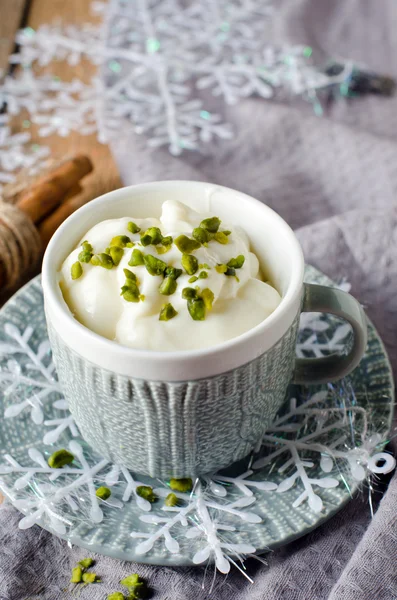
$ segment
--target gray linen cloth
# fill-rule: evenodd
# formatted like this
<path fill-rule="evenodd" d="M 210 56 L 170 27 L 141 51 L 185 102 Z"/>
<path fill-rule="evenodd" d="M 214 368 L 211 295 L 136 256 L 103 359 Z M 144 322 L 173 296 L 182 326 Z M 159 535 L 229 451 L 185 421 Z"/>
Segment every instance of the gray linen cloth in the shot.
<path fill-rule="evenodd" d="M 333 278 L 347 277 L 352 285 L 352 293 L 363 303 L 382 336 L 395 370 L 397 366 L 397 253 L 397 100 L 369 97 L 350 102 L 340 101 L 333 105 L 327 119 L 316 118 L 308 107 L 294 102 L 287 106 L 252 98 L 224 111 L 236 128 L 237 138 L 209 149 L 206 155 L 193 154 L 174 159 L 164 150 L 149 150 L 142 138 L 132 137 L 112 147 L 126 184 L 163 179 L 190 179 L 214 182 L 245 191 L 276 209 L 296 230 L 308 260 Z M 246 564 L 255 583 L 251 584 L 235 570 L 226 578 L 218 576 L 211 597 L 218 600 L 395 600 L 397 596 L 397 474 L 389 481 L 381 478 L 374 497 L 375 517 L 371 519 L 366 490 L 323 526 L 303 538 L 267 555 L 268 567 L 250 559 Z M 375 70 L 397 74 L 393 60 L 397 55 L 397 5 L 395 0 L 289 0 L 281 2 L 273 26 L 278 40 L 309 44 L 325 55 L 340 55 L 364 62 Z M 71 568 L 88 552 L 68 545 L 36 527 L 23 532 L 17 529 L 19 514 L 10 506 L 0 510 L 0 600 L 34 599 L 55 600 L 72 597 L 66 590 Z M 103 577 L 103 584 L 88 587 L 80 594 L 80 599 L 101 600 L 112 591 L 119 589 L 118 581 L 134 570 L 148 579 L 156 600 L 205 600 L 209 596 L 202 588 L 203 568 L 173 569 L 123 563 L 96 555 L 96 570 Z"/>

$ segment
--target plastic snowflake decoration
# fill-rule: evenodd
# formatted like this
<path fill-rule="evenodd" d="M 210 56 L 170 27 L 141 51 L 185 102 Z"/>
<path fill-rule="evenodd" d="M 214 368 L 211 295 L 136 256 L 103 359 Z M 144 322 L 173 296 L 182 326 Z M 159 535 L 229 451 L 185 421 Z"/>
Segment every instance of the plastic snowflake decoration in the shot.
<path fill-rule="evenodd" d="M 204 91 L 229 104 L 234 104 L 251 95 L 269 99 L 279 92 L 317 101 L 317 91 L 344 83 L 352 71 L 352 65 L 346 64 L 337 76 L 326 75 L 310 63 L 311 48 L 300 46 L 278 47 L 271 42 L 271 29 L 274 0 L 195 0 L 185 3 L 180 0 L 139 0 L 133 3 L 123 0 L 110 0 L 106 7 L 100 2 L 93 2 L 93 11 L 103 16 L 103 25 L 64 26 L 42 26 L 36 31 L 28 27 L 18 34 L 19 53 L 11 56 L 11 62 L 24 64 L 25 69 L 19 78 L 6 78 L 0 89 L 0 103 L 5 103 L 13 114 L 26 107 L 30 112 L 32 121 L 40 125 L 40 134 L 45 136 L 55 132 L 65 136 L 72 130 L 87 134 L 97 131 L 99 140 L 105 142 L 124 131 L 127 122 L 137 134 L 146 134 L 151 147 L 167 146 L 172 154 L 178 155 L 185 149 L 196 150 L 216 137 L 226 139 L 233 135 L 230 125 L 222 122 L 222 117 L 208 109 L 200 97 Z M 90 87 L 78 82 L 68 83 L 47 78 L 36 78 L 28 67 L 35 64 L 47 65 L 54 60 L 67 60 L 72 67 L 84 58 L 101 67 L 101 79 L 95 79 Z"/>

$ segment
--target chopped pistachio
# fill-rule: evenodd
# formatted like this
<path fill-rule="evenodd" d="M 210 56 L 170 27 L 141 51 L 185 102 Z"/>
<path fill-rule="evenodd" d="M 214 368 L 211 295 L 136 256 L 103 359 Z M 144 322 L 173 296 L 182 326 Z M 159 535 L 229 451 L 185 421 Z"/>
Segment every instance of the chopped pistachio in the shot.
<path fill-rule="evenodd" d="M 184 493 L 189 492 L 191 491 L 193 487 L 193 483 L 191 478 L 187 478 L 177 479 L 172 478 L 169 483 L 171 489 L 177 491 Z"/>
<path fill-rule="evenodd" d="M 179 500 L 177 496 L 173 493 L 169 493 L 165 499 L 165 506 L 170 507 L 174 507 L 178 505 L 179 504 Z"/>
<path fill-rule="evenodd" d="M 83 582 L 86 583 L 91 583 L 100 582 L 100 580 L 96 574 L 95 573 L 87 572 L 88 573 L 83 573 L 82 578 Z"/>
<path fill-rule="evenodd" d="M 187 303 L 188 310 L 190 315 L 192 319 L 198 321 L 205 320 L 205 304 L 202 298 L 195 298 L 193 299 L 189 299 Z"/>
<path fill-rule="evenodd" d="M 101 499 L 103 500 L 107 500 L 111 495 L 111 491 L 108 487 L 102 486 L 96 490 L 96 496 Z"/>
<path fill-rule="evenodd" d="M 174 240 L 175 244 L 180 251 L 185 254 L 189 254 L 200 247 L 201 244 L 195 240 L 190 238 L 183 234 L 181 234 Z"/>
<path fill-rule="evenodd" d="M 139 299 L 141 300 L 139 301 L 144 301 L 146 297 L 144 294 L 140 294 Z"/>
<path fill-rule="evenodd" d="M 166 277 L 171 277 L 171 278 L 176 280 L 183 273 L 182 269 L 175 268 L 175 267 L 170 266 L 166 268 L 165 273 L 164 273 Z"/>
<path fill-rule="evenodd" d="M 133 587 L 139 583 L 143 583 L 145 581 L 137 574 L 135 573 L 128 576 L 122 580 L 121 579 L 120 584 L 128 588 L 129 588 Z"/>
<path fill-rule="evenodd" d="M 245 262 L 245 258 L 243 255 L 239 255 L 235 258 L 233 258 L 228 261 L 227 266 L 235 269 L 242 268 Z"/>
<path fill-rule="evenodd" d="M 141 243 L 141 245 L 145 247 L 151 244 L 152 244 L 152 239 L 150 235 L 145 233 L 145 234 L 142 235 L 140 239 Z"/>
<path fill-rule="evenodd" d="M 73 583 L 78 583 L 82 582 L 82 578 L 83 572 L 81 567 L 79 566 L 76 567 L 72 569 L 72 574 L 70 582 Z"/>
<path fill-rule="evenodd" d="M 128 236 L 124 235 L 119 235 L 114 237 L 113 237 L 110 243 L 110 246 L 116 246 L 122 248 L 123 248 L 128 244 L 126 243 L 131 243 L 131 239 Z"/>
<path fill-rule="evenodd" d="M 126 279 L 130 279 L 135 282 L 137 281 L 137 277 L 136 277 L 135 273 L 134 273 L 128 269 L 124 268 L 123 271 L 126 278 Z"/>
<path fill-rule="evenodd" d="M 192 232 L 192 236 L 195 240 L 201 244 L 204 244 L 208 242 L 210 238 L 209 237 L 208 231 L 202 227 L 195 227 Z"/>
<path fill-rule="evenodd" d="M 111 246 L 109 250 L 109 253 L 112 259 L 114 265 L 117 266 L 120 262 L 123 256 L 124 252 L 122 248 L 117 246 Z"/>
<path fill-rule="evenodd" d="M 85 569 L 89 568 L 95 564 L 95 563 L 94 559 L 90 558 L 85 558 L 78 562 L 78 565 Z"/>
<path fill-rule="evenodd" d="M 171 295 L 175 292 L 177 288 L 177 284 L 176 280 L 170 277 L 166 277 L 163 281 L 159 287 L 159 293 L 163 295 Z"/>
<path fill-rule="evenodd" d="M 208 278 L 208 273 L 205 271 L 201 271 L 199 274 L 198 278 L 200 279 L 204 279 Z"/>
<path fill-rule="evenodd" d="M 166 263 L 160 259 L 155 257 L 151 255 L 144 255 L 143 260 L 144 258 L 144 263 L 147 270 L 152 276 L 158 275 L 162 275 L 167 267 Z"/>
<path fill-rule="evenodd" d="M 93 252 L 93 248 L 91 244 L 86 240 L 84 241 L 83 241 L 81 245 L 83 249 L 83 251 L 88 252 L 94 253 Z"/>
<path fill-rule="evenodd" d="M 173 242 L 173 237 L 171 236 L 164 236 L 166 237 L 162 237 L 161 244 L 164 246 L 171 246 Z"/>
<path fill-rule="evenodd" d="M 91 259 L 92 255 L 92 253 L 91 252 L 87 252 L 83 250 L 78 255 L 78 260 L 81 262 L 85 263 L 89 263 Z"/>
<path fill-rule="evenodd" d="M 183 254 L 182 257 L 181 262 L 182 266 L 186 272 L 186 273 L 190 275 L 194 275 L 198 269 L 198 261 L 196 257 L 190 254 Z"/>
<path fill-rule="evenodd" d="M 226 264 L 220 264 L 215 267 L 215 268 L 217 272 L 222 274 L 226 273 L 226 272 L 228 268 Z"/>
<path fill-rule="evenodd" d="M 161 243 L 163 238 L 161 231 L 158 227 L 150 227 L 144 233 L 141 237 L 141 241 L 142 245 L 146 246 L 151 244 L 156 245 Z"/>
<path fill-rule="evenodd" d="M 206 310 L 211 310 L 212 308 L 214 297 L 214 293 L 209 288 L 205 288 L 201 293 L 200 295 L 204 302 Z"/>
<path fill-rule="evenodd" d="M 83 269 L 80 262 L 77 261 L 72 265 L 71 270 L 71 276 L 72 280 L 75 280 L 79 278 L 83 273 Z"/>
<path fill-rule="evenodd" d="M 58 469 L 73 462 L 75 456 L 66 449 L 61 449 L 54 452 L 48 459 L 48 464 L 50 468 Z"/>
<path fill-rule="evenodd" d="M 225 273 L 226 276 L 235 276 L 236 274 L 235 268 L 228 267 Z"/>
<path fill-rule="evenodd" d="M 129 242 L 126 244 L 126 248 L 131 248 L 136 244 L 133 242 Z"/>
<path fill-rule="evenodd" d="M 125 600 L 125 597 L 123 593 L 119 592 L 116 592 L 112 593 L 107 596 L 107 600 Z"/>
<path fill-rule="evenodd" d="M 112 259 L 110 255 L 105 253 L 101 253 L 99 254 L 95 254 L 91 259 L 91 263 L 95 266 L 100 266 L 109 270 L 113 268 L 114 264 Z"/>
<path fill-rule="evenodd" d="M 162 255 L 170 251 L 172 246 L 170 245 L 164 246 L 159 244 L 155 246 L 157 254 Z"/>
<path fill-rule="evenodd" d="M 197 276 L 193 276 L 189 278 L 188 281 L 189 283 L 193 283 L 197 281 L 198 279 L 198 277 Z"/>
<path fill-rule="evenodd" d="M 197 298 L 197 291 L 193 288 L 187 287 L 182 290 L 182 298 L 185 299 L 193 299 Z"/>
<path fill-rule="evenodd" d="M 224 235 L 228 235 L 227 236 L 231 235 L 232 231 L 228 230 L 223 230 Z"/>
<path fill-rule="evenodd" d="M 201 269 L 205 269 L 209 270 L 212 268 L 206 263 L 201 263 L 203 264 L 199 264 L 199 268 Z"/>
<path fill-rule="evenodd" d="M 134 302 L 136 303 L 140 301 L 140 295 L 138 285 L 130 279 L 126 279 L 126 285 L 122 286 L 120 295 L 128 302 Z"/>
<path fill-rule="evenodd" d="M 131 220 L 129 223 L 128 221 L 127 227 L 128 231 L 134 234 L 139 233 L 141 230 L 142 229 L 133 222 Z"/>
<path fill-rule="evenodd" d="M 134 249 L 131 254 L 131 256 L 129 262 L 128 261 L 129 266 L 139 266 L 144 264 L 144 260 L 142 252 L 138 249 Z"/>
<path fill-rule="evenodd" d="M 220 219 L 217 217 L 211 217 L 213 218 L 208 218 L 203 220 L 200 224 L 200 227 L 212 233 L 216 233 L 218 230 L 221 223 Z"/>
<path fill-rule="evenodd" d="M 120 583 L 124 586 L 128 588 L 129 593 L 128 600 L 142 600 L 148 596 L 148 588 L 145 580 L 138 575 L 134 574 L 123 579 Z"/>
<path fill-rule="evenodd" d="M 224 232 L 216 232 L 214 236 L 215 241 L 216 241 L 221 244 L 226 245 L 224 244 L 228 244 L 229 241 L 227 235 L 224 234 Z"/>
<path fill-rule="evenodd" d="M 175 317 L 178 313 L 177 312 L 172 305 L 172 304 L 169 303 L 162 306 L 159 316 L 159 320 L 162 321 L 166 321 L 170 320 Z"/>
<path fill-rule="evenodd" d="M 154 493 L 152 487 L 148 486 L 141 485 L 136 488 L 136 493 L 141 497 L 145 499 L 151 503 L 155 502 L 157 500 L 157 496 Z"/>

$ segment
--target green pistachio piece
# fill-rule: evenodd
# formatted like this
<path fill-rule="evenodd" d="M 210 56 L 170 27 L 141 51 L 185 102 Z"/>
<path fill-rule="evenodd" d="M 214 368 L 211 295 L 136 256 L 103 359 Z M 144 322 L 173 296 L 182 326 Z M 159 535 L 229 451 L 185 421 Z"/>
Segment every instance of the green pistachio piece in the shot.
<path fill-rule="evenodd" d="M 95 564 L 95 563 L 94 559 L 90 558 L 85 558 L 78 562 L 78 565 L 85 569 L 89 568 Z"/>
<path fill-rule="evenodd" d="M 199 274 L 198 278 L 200 279 L 204 279 L 208 278 L 208 273 L 205 271 L 201 271 Z"/>
<path fill-rule="evenodd" d="M 148 588 L 145 580 L 136 574 L 133 574 L 123 579 L 120 584 L 128 588 L 129 593 L 128 600 L 142 600 L 146 598 L 148 594 Z"/>
<path fill-rule="evenodd" d="M 87 572 L 88 573 L 83 573 L 82 578 L 83 582 L 86 583 L 91 583 L 100 582 L 100 580 L 96 574 L 95 573 Z"/>
<path fill-rule="evenodd" d="M 159 316 L 159 320 L 162 321 L 168 321 L 175 317 L 178 313 L 177 312 L 172 305 L 172 304 L 169 303 L 162 306 Z"/>
<path fill-rule="evenodd" d="M 155 246 L 157 254 L 162 255 L 170 251 L 172 246 L 170 245 L 165 246 L 161 245 L 157 245 Z"/>
<path fill-rule="evenodd" d="M 122 247 L 115 246 L 111 246 L 109 250 L 109 253 L 112 259 L 114 265 L 117 266 L 120 262 L 123 256 L 124 252 L 122 248 Z"/>
<path fill-rule="evenodd" d="M 80 262 L 77 261 L 72 265 L 71 270 L 71 276 L 72 280 L 75 280 L 79 278 L 83 273 L 83 269 Z"/>
<path fill-rule="evenodd" d="M 176 280 L 170 277 L 166 277 L 163 281 L 159 287 L 159 293 L 163 295 L 171 295 L 175 292 L 177 288 L 177 284 Z"/>
<path fill-rule="evenodd" d="M 211 310 L 212 308 L 213 303 L 214 299 L 214 293 L 209 288 L 205 288 L 201 293 L 200 296 L 203 300 L 205 305 L 206 310 Z"/>
<path fill-rule="evenodd" d="M 199 268 L 201 269 L 205 269 L 209 270 L 212 268 L 206 263 L 201 263 L 203 264 L 199 264 Z"/>
<path fill-rule="evenodd" d="M 242 268 L 245 262 L 245 258 L 243 255 L 239 255 L 235 258 L 233 258 L 228 261 L 227 266 L 235 269 Z"/>
<path fill-rule="evenodd" d="M 197 298 L 197 292 L 194 288 L 188 287 L 187 287 L 182 290 L 182 298 L 185 299 L 193 299 Z"/>
<path fill-rule="evenodd" d="M 146 233 L 141 236 L 140 241 L 142 245 L 143 246 L 145 247 L 151 244 L 152 244 L 152 239 L 150 235 Z"/>
<path fill-rule="evenodd" d="M 224 232 L 216 232 L 214 236 L 214 240 L 223 245 L 228 244 L 229 241 L 227 235 L 224 234 Z"/>
<path fill-rule="evenodd" d="M 110 243 L 110 246 L 116 246 L 122 248 L 123 248 L 128 244 L 126 243 L 131 243 L 131 239 L 128 236 L 124 235 L 119 235 L 114 237 L 113 237 Z"/>
<path fill-rule="evenodd" d="M 144 264 L 144 260 L 142 252 L 138 249 L 134 249 L 131 254 L 130 261 L 129 259 L 128 265 L 131 266 L 139 266 Z"/>
<path fill-rule="evenodd" d="M 101 499 L 103 500 L 107 500 L 111 495 L 111 491 L 108 487 L 102 486 L 96 490 L 96 496 Z"/>
<path fill-rule="evenodd" d="M 208 218 L 203 220 L 200 224 L 200 227 L 212 233 L 216 233 L 218 230 L 221 223 L 221 220 L 217 217 L 211 217 L 213 218 Z"/>
<path fill-rule="evenodd" d="M 86 240 L 84 241 L 83 241 L 81 245 L 83 249 L 84 253 L 85 252 L 93 253 L 93 248 L 91 244 Z"/>
<path fill-rule="evenodd" d="M 167 267 L 167 264 L 162 260 L 151 255 L 144 255 L 143 259 L 146 268 L 149 273 L 154 276 L 157 275 L 162 275 Z"/>
<path fill-rule="evenodd" d="M 174 240 L 175 244 L 180 251 L 185 254 L 189 254 L 200 247 L 201 244 L 195 240 L 190 238 L 183 234 L 181 234 Z"/>
<path fill-rule="evenodd" d="M 196 257 L 192 255 L 188 254 L 183 254 L 181 260 L 182 266 L 186 272 L 186 273 L 190 275 L 194 275 L 198 269 L 198 261 Z"/>
<path fill-rule="evenodd" d="M 225 273 L 226 276 L 235 276 L 236 274 L 235 268 L 228 267 Z"/>
<path fill-rule="evenodd" d="M 107 600 L 125 600 L 125 597 L 123 593 L 119 592 L 116 592 L 112 593 L 107 596 Z"/>
<path fill-rule="evenodd" d="M 129 223 L 128 221 L 127 227 L 128 231 L 134 234 L 139 233 L 141 230 L 142 229 L 133 222 L 131 220 Z"/>
<path fill-rule="evenodd" d="M 161 244 L 164 246 L 171 246 L 173 242 L 173 237 L 171 236 L 164 236 L 166 237 L 162 237 Z"/>
<path fill-rule="evenodd" d="M 125 301 L 130 302 L 134 302 L 136 303 L 140 301 L 140 298 L 139 289 L 135 282 L 131 280 L 127 280 L 126 285 L 122 286 L 121 291 L 121 295 Z"/>
<path fill-rule="evenodd" d="M 96 254 L 92 256 L 91 260 L 91 264 L 95 266 L 100 266 L 109 270 L 113 268 L 114 264 L 112 259 L 110 255 L 105 253 L 99 253 L 101 254 Z"/>
<path fill-rule="evenodd" d="M 72 574 L 70 582 L 73 583 L 78 583 L 82 582 L 82 578 L 83 572 L 81 567 L 79 566 L 72 569 Z"/>
<path fill-rule="evenodd" d="M 215 267 L 215 268 L 218 273 L 222 274 L 226 273 L 226 272 L 228 268 L 226 264 L 220 264 Z"/>
<path fill-rule="evenodd" d="M 173 267 L 170 266 L 166 268 L 164 275 L 167 277 L 171 277 L 171 278 L 176 280 L 183 273 L 182 269 L 180 269 Z"/>
<path fill-rule="evenodd" d="M 173 493 L 169 493 L 165 499 L 165 503 L 164 501 L 165 506 L 169 507 L 173 507 L 178 506 L 179 502 L 179 500 L 177 496 Z"/>
<path fill-rule="evenodd" d="M 79 261 L 85 263 L 89 263 L 93 253 L 93 249 L 91 245 L 87 242 L 83 242 L 82 245 L 83 250 L 79 253 L 78 258 Z"/>
<path fill-rule="evenodd" d="M 58 469 L 73 462 L 75 456 L 66 449 L 61 449 L 54 452 L 48 459 L 48 464 L 50 468 Z"/>
<path fill-rule="evenodd" d="M 143 246 L 146 246 L 151 244 L 156 245 L 161 243 L 163 238 L 162 239 L 162 234 L 160 229 L 157 227 L 152 227 L 147 229 L 141 237 L 141 242 Z"/>
<path fill-rule="evenodd" d="M 189 278 L 188 281 L 189 283 L 193 283 L 197 281 L 198 279 L 198 277 L 197 276 L 193 276 Z"/>
<path fill-rule="evenodd" d="M 228 230 L 223 230 L 224 235 L 228 235 L 227 236 L 231 235 L 232 231 Z"/>
<path fill-rule="evenodd" d="M 128 576 L 122 580 L 121 579 L 120 584 L 128 588 L 132 588 L 133 587 L 139 583 L 144 583 L 144 580 L 137 574 L 135 573 Z"/>
<path fill-rule="evenodd" d="M 130 279 L 135 282 L 137 281 L 137 277 L 136 277 L 135 273 L 134 273 L 128 269 L 124 268 L 123 271 L 126 278 L 126 279 Z"/>
<path fill-rule="evenodd" d="M 139 299 L 141 300 L 139 301 L 144 301 L 146 296 L 144 294 L 140 294 Z"/>
<path fill-rule="evenodd" d="M 178 492 L 186 493 L 191 491 L 193 487 L 193 483 L 191 478 L 174 479 L 174 478 L 170 480 L 169 484 L 171 489 L 175 491 L 180 491 Z"/>
<path fill-rule="evenodd" d="M 155 502 L 157 500 L 157 496 L 154 493 L 152 487 L 148 486 L 139 486 L 136 488 L 136 492 L 138 495 L 151 503 Z"/>
<path fill-rule="evenodd" d="M 202 298 L 196 298 L 192 299 L 189 299 L 187 303 L 188 310 L 190 315 L 192 319 L 198 321 L 205 320 L 205 304 Z"/>
<path fill-rule="evenodd" d="M 208 231 L 202 227 L 195 227 L 192 232 L 192 236 L 195 240 L 201 244 L 204 244 L 208 242 L 210 238 L 209 237 Z"/>

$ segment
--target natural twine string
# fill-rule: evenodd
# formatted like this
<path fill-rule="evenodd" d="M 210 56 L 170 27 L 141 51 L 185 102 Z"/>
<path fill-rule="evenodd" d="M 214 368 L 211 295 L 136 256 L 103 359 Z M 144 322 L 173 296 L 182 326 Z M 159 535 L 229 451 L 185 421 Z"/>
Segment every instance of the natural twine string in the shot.
<path fill-rule="evenodd" d="M 33 268 L 37 263 L 42 251 L 42 246 L 39 234 L 32 221 L 20 210 L 16 206 L 0 201 L 0 266 L 3 267 L 5 275 L 5 284 L 4 289 L 13 288 L 26 272 Z"/>

